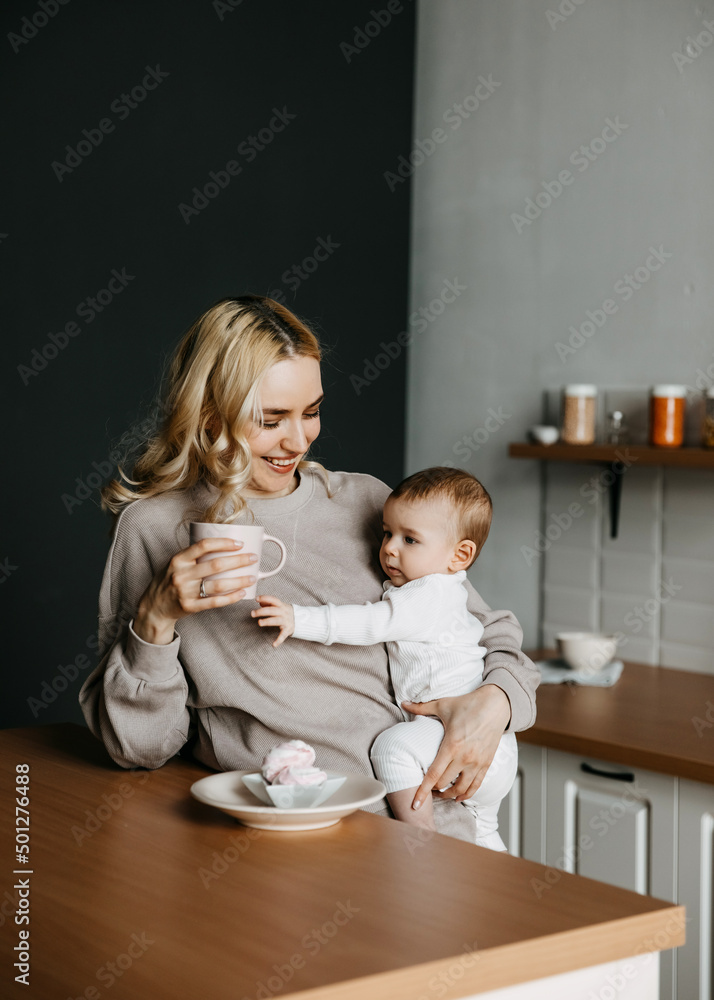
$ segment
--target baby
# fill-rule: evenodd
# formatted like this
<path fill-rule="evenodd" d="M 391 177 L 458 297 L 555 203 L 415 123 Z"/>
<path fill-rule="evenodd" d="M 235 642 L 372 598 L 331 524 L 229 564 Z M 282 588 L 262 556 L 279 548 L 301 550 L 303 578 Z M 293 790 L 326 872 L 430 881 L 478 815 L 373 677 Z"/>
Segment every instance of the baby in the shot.
<path fill-rule="evenodd" d="M 467 611 L 466 571 L 476 559 L 488 535 L 492 513 L 491 497 L 475 477 L 459 469 L 433 468 L 412 475 L 399 484 L 385 502 L 380 563 L 388 578 L 381 601 L 376 604 L 310 607 L 286 604 L 273 596 L 258 596 L 261 608 L 252 612 L 262 626 L 280 627 L 275 647 L 289 636 L 318 642 L 363 645 L 386 642 L 396 702 L 425 702 L 470 692 L 481 686 L 486 649 L 479 644 L 484 630 L 481 622 Z M 443 723 L 431 716 L 413 716 L 403 712 L 407 720 L 378 735 L 370 753 L 376 775 L 385 785 L 390 806 L 397 819 L 434 830 L 432 797 L 428 797 L 417 813 L 412 807 L 414 796 L 438 751 L 444 735 Z M 503 851 L 505 847 L 498 833 L 498 807 L 516 777 L 517 749 L 515 735 L 505 732 L 482 784 L 473 796 L 462 803 L 477 818 L 477 845 Z"/>

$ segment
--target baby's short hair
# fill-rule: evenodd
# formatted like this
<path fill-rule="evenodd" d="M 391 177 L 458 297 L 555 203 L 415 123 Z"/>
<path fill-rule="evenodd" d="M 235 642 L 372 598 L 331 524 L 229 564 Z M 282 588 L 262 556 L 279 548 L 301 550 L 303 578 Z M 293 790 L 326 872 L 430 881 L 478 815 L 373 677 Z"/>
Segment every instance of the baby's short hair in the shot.
<path fill-rule="evenodd" d="M 472 564 L 478 556 L 488 536 L 492 517 L 492 501 L 490 495 L 476 477 L 464 470 L 447 467 L 432 467 L 416 473 L 404 479 L 393 491 L 389 499 L 402 499 L 411 503 L 425 500 L 442 499 L 448 502 L 454 509 L 453 523 L 456 540 L 470 539 L 477 545 Z"/>

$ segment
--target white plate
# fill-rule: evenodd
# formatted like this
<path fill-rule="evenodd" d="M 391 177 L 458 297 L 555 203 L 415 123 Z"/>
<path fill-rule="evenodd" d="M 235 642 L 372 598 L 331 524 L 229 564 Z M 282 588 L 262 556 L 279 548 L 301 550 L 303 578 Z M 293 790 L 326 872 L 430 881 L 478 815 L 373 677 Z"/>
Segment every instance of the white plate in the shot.
<path fill-rule="evenodd" d="M 386 789 L 382 783 L 373 778 L 357 775 L 348 775 L 344 784 L 324 805 L 305 809 L 282 809 L 261 804 L 242 782 L 243 775 L 254 774 L 255 770 L 237 770 L 210 775 L 194 783 L 191 787 L 191 794 L 201 802 L 217 808 L 234 817 L 247 826 L 259 829 L 283 831 L 297 831 L 317 829 L 333 825 L 349 814 L 384 797 Z"/>

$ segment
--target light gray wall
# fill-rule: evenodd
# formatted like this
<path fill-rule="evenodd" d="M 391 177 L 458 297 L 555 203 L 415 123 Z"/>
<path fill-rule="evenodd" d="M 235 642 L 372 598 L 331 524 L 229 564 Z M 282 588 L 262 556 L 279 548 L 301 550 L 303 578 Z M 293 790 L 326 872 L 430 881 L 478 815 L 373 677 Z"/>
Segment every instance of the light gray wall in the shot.
<path fill-rule="evenodd" d="M 714 39 L 701 22 L 714 16 L 714 4 L 667 0 L 584 0 L 559 4 L 567 16 L 550 24 L 548 10 L 558 15 L 557 0 L 419 0 L 414 141 L 422 140 L 422 160 L 414 169 L 411 304 L 414 311 L 438 298 L 447 278 L 467 287 L 438 316 L 438 303 L 415 331 L 409 360 L 407 471 L 448 461 L 475 472 L 492 493 L 496 509 L 492 533 L 471 579 L 493 606 L 513 608 L 524 626 L 526 644 L 539 641 L 541 557 L 528 560 L 521 549 L 533 546 L 540 528 L 540 476 L 537 464 L 507 458 L 508 441 L 524 440 L 528 426 L 541 420 L 543 390 L 582 380 L 604 387 L 641 387 L 643 401 L 652 382 L 703 383 L 700 369 L 714 374 L 713 301 L 714 223 Z M 648 471 L 634 469 L 618 553 L 642 549 L 626 528 L 637 519 L 637 497 L 651 494 L 637 479 Z M 550 466 L 551 479 L 570 502 L 597 468 Z M 618 308 L 592 336 L 573 339 L 573 353 L 557 349 L 607 298 Z M 573 180 L 549 203 L 531 223 L 524 222 L 526 204 L 567 170 Z M 687 473 L 686 488 L 700 516 L 713 496 L 711 477 Z M 481 86 L 479 106 L 455 128 L 453 111 L 490 73 L 492 92 Z M 696 604 L 711 603 L 696 587 L 697 553 L 688 545 L 689 587 L 678 599 Z M 593 588 L 595 612 L 584 625 L 602 626 L 601 568 L 582 589 Z M 646 264 L 641 287 L 627 294 L 617 282 Z M 595 160 L 584 169 L 578 148 L 594 142 Z M 578 542 L 575 533 L 563 542 L 586 555 L 591 541 Z M 670 254 L 662 265 L 650 254 L 652 246 Z M 609 118 L 620 134 L 608 129 L 605 144 L 599 140 Z M 711 532 L 711 522 L 703 515 L 695 527 Z M 565 611 L 557 625 L 578 623 Z M 439 127 L 438 142 L 423 143 Z M 661 502 L 656 531 L 663 535 Z M 566 576 L 565 591 L 579 583 Z M 555 544 L 544 558 L 557 558 Z M 464 441 L 479 429 L 472 446 Z"/>

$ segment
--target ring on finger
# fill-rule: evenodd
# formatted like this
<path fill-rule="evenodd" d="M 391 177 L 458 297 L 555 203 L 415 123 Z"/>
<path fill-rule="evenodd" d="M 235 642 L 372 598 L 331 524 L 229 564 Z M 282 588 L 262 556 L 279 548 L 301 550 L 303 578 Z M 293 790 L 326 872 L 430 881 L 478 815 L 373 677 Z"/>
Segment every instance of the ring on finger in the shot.
<path fill-rule="evenodd" d="M 202 579 L 200 584 L 199 597 L 201 598 L 205 598 L 208 596 L 205 590 L 205 581 L 206 580 Z"/>

